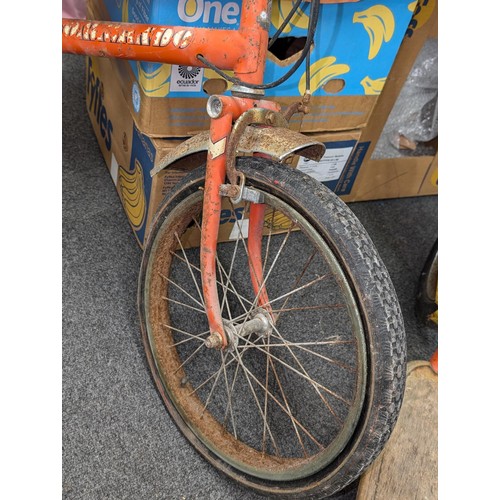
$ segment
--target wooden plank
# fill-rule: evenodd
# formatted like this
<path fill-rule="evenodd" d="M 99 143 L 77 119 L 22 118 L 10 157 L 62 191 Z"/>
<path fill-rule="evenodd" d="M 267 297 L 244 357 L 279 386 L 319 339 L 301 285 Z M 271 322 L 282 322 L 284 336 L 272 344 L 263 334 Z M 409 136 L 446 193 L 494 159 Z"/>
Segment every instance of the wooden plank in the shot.
<path fill-rule="evenodd" d="M 438 499 L 438 377 L 427 361 L 413 361 L 408 364 L 406 391 L 399 418 L 392 435 L 383 451 L 360 479 L 357 496 L 357 500 L 405 500 L 409 499 L 432 500 Z"/>

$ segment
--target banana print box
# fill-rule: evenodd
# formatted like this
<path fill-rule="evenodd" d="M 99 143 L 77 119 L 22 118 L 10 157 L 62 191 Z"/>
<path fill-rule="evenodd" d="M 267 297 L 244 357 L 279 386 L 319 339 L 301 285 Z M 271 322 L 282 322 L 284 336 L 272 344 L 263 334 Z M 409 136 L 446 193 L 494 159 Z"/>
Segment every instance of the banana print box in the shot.
<path fill-rule="evenodd" d="M 302 131 L 334 130 L 365 127 L 378 96 L 381 92 L 408 27 L 417 2 L 408 0 L 361 0 L 355 3 L 327 4 L 321 5 L 319 22 L 311 55 L 311 91 L 313 96 L 311 113 L 302 119 Z M 290 79 L 272 91 L 277 99 L 303 95 L 306 86 L 305 63 Z M 281 37 L 292 37 L 297 40 L 305 40 L 309 19 L 310 3 L 304 3 L 290 21 L 288 28 L 283 31 Z M 282 60 L 269 53 L 265 76 L 266 82 L 276 80 L 285 74 L 298 57 L 292 56 Z M 294 0 L 273 0 L 270 35 L 274 34 L 292 8 Z M 285 98 L 286 104 L 294 100 Z"/>
<path fill-rule="evenodd" d="M 292 126 L 305 132 L 333 131 L 360 128 L 366 125 L 407 29 L 417 2 L 409 0 L 359 0 L 347 3 L 321 4 L 320 16 L 311 57 L 311 89 L 313 96 L 311 113 L 304 117 L 298 117 Z M 223 93 L 231 88 L 210 69 L 139 62 L 113 60 L 114 67 L 121 80 L 122 91 L 140 129 L 147 134 L 158 137 L 183 137 L 208 128 L 209 122 L 205 109 L 206 93 Z M 131 22 L 228 29 L 238 29 L 242 0 L 174 0 L 167 2 L 160 0 L 88 0 L 89 17 Z M 306 36 L 309 19 L 310 4 L 304 2 L 291 19 L 291 23 L 279 37 L 291 47 L 286 54 L 268 53 L 265 77 L 266 82 L 274 81 L 286 73 L 299 56 L 298 52 Z M 276 88 L 267 91 L 268 97 L 274 97 L 285 107 L 304 94 L 305 87 L 305 62 L 288 81 Z M 274 34 L 293 5 L 293 0 L 272 0 L 270 36 Z"/>

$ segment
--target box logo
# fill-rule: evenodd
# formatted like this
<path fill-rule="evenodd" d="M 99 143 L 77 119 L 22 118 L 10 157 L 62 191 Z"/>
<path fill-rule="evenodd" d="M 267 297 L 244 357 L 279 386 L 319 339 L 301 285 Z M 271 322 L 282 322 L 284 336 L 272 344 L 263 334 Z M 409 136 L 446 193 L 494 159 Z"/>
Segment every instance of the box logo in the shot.
<path fill-rule="evenodd" d="M 236 28 L 239 23 L 239 18 L 241 10 L 241 2 L 220 0 L 216 1 L 198 0 L 178 0 L 177 14 L 183 22 L 191 24 L 198 23 L 197 26 L 210 27 L 221 27 L 217 25 L 223 24 Z"/>
<path fill-rule="evenodd" d="M 201 91 L 203 76 L 203 69 L 195 66 L 177 66 L 173 65 L 171 71 L 170 92 L 199 92 Z"/>
<path fill-rule="evenodd" d="M 88 57 L 87 62 L 87 78 L 86 87 L 88 110 L 93 113 L 96 121 L 99 126 L 100 133 L 104 141 L 107 150 L 111 151 L 113 126 L 111 120 L 108 118 L 106 108 L 103 103 L 104 88 L 102 83 L 94 69 L 92 59 Z"/>

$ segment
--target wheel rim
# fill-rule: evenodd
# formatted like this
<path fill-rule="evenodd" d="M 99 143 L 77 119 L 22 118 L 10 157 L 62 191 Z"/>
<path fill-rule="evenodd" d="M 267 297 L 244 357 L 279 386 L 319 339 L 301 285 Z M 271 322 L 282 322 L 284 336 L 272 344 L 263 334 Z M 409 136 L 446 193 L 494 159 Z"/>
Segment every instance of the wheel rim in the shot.
<path fill-rule="evenodd" d="M 265 335 L 254 334 L 238 337 L 238 345 L 224 352 L 206 348 L 203 342 L 208 334 L 208 324 L 204 316 L 199 267 L 199 249 L 185 249 L 182 240 L 186 229 L 199 224 L 203 194 L 199 191 L 189 196 L 173 209 L 157 233 L 145 273 L 144 314 L 147 336 L 157 372 L 161 380 L 160 391 L 166 394 L 175 411 L 194 434 L 211 452 L 240 471 L 260 479 L 280 481 L 302 479 L 321 470 L 334 460 L 350 441 L 361 413 L 366 389 L 366 354 L 362 321 L 346 276 L 332 251 L 309 222 L 293 208 L 269 193 L 264 193 L 268 208 L 266 218 L 271 234 L 263 238 L 264 275 L 275 320 Z M 251 289 L 244 234 L 244 223 L 235 223 L 237 236 L 234 242 L 218 245 L 219 294 L 223 316 L 232 326 L 241 326 L 258 312 Z M 294 240 L 305 252 L 293 262 L 287 262 L 287 251 Z M 295 224 L 280 235 L 276 231 L 290 220 Z M 234 220 L 241 210 L 231 207 Z"/>

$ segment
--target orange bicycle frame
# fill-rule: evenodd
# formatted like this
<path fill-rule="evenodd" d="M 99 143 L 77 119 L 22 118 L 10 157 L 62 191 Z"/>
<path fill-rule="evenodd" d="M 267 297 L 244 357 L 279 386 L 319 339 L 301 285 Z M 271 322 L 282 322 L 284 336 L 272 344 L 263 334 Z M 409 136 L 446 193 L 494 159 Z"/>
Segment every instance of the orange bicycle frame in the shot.
<path fill-rule="evenodd" d="M 63 52 L 92 56 L 137 60 L 178 65 L 205 66 L 199 59 L 199 54 L 222 70 L 233 70 L 235 77 L 245 84 L 262 84 L 266 58 L 270 12 L 268 0 L 242 0 L 240 26 L 239 30 L 225 30 L 168 26 L 73 19 L 62 19 Z M 210 128 L 210 144 L 207 161 L 200 249 L 203 293 L 212 342 L 222 348 L 227 347 L 216 283 L 216 250 L 221 208 L 220 186 L 225 183 L 227 158 L 226 149 L 234 121 L 246 111 L 256 107 L 279 111 L 279 107 L 275 103 L 261 100 L 252 95 L 251 89 L 246 89 L 252 97 L 218 96 L 222 108 L 217 116 L 212 118 Z M 267 293 L 263 284 L 261 250 L 263 219 L 263 204 L 251 204 L 249 221 L 249 265 L 252 283 L 260 305 L 266 308 Z"/>

